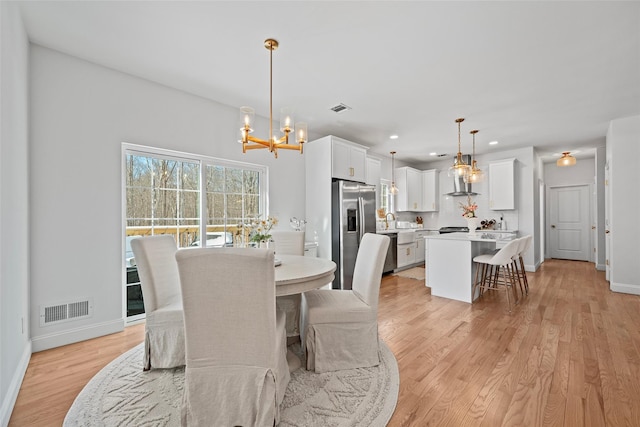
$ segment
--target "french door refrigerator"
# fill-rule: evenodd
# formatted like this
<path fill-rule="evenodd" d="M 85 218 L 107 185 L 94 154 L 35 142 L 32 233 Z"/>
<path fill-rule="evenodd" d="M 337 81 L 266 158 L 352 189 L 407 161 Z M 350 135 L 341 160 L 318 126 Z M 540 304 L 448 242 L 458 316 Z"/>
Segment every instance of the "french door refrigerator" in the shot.
<path fill-rule="evenodd" d="M 356 258 L 360 242 L 365 233 L 376 233 L 375 207 L 376 195 L 375 186 L 342 180 L 337 180 L 332 182 L 332 259 L 337 265 L 335 276 L 332 286 L 333 289 L 343 289 L 348 290 L 352 288 L 352 281 Z"/>

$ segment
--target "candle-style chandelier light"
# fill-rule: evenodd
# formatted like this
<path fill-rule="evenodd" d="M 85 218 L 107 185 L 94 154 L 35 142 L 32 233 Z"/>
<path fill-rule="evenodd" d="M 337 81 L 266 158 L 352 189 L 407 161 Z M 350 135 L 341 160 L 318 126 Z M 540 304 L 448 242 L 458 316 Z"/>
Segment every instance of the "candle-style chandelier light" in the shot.
<path fill-rule="evenodd" d="M 302 155 L 303 151 L 303 145 L 307 140 L 307 124 L 302 122 L 295 123 L 295 143 L 289 144 L 289 135 L 294 129 L 292 128 L 294 121 L 292 114 L 292 110 L 288 108 L 281 108 L 280 125 L 280 131 L 284 133 L 283 137 L 277 138 L 273 135 L 273 113 L 272 109 L 273 91 L 272 55 L 279 45 L 278 41 L 270 38 L 265 40 L 264 45 L 269 52 L 270 76 L 269 113 L 269 138 L 266 140 L 257 138 L 250 135 L 253 131 L 252 124 L 255 114 L 254 108 L 248 107 L 240 107 L 240 129 L 243 154 L 247 150 L 267 148 L 277 158 L 279 149 L 298 150 Z"/>

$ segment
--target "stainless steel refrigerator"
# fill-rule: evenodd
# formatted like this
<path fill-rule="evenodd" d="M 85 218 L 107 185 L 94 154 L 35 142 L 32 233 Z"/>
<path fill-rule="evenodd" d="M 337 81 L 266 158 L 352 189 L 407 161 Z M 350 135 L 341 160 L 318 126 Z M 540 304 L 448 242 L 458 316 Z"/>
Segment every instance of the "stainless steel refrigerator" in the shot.
<path fill-rule="evenodd" d="M 351 289 L 355 262 L 360 242 L 365 233 L 376 233 L 375 209 L 376 193 L 375 186 L 341 180 L 337 180 L 332 183 L 332 259 L 337 265 L 335 276 L 332 287 L 334 289 Z"/>

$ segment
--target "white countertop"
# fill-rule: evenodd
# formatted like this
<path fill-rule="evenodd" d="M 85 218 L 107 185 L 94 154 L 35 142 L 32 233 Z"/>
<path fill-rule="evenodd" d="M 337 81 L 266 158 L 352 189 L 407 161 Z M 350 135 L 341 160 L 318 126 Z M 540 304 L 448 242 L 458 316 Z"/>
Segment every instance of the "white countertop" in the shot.
<path fill-rule="evenodd" d="M 512 238 L 495 238 L 495 236 L 491 236 L 491 231 L 485 232 L 478 230 L 475 235 L 471 235 L 466 232 L 460 232 L 432 235 L 428 235 L 423 238 L 428 239 L 449 240 L 464 241 L 469 241 L 492 242 L 505 241 L 512 240 Z"/>

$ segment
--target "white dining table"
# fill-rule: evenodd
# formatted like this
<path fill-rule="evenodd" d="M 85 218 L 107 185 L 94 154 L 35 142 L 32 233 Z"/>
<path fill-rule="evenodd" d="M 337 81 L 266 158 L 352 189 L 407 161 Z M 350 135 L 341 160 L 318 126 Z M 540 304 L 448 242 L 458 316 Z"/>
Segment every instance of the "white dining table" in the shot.
<path fill-rule="evenodd" d="M 294 255 L 276 255 L 275 279 L 276 285 L 276 296 L 282 296 L 300 294 L 307 291 L 319 288 L 332 282 L 334 278 L 334 273 L 336 269 L 336 265 L 333 261 L 320 258 Z M 291 373 L 301 367 L 302 363 L 299 357 L 292 351 L 288 348 L 287 355 L 287 362 Z"/>
<path fill-rule="evenodd" d="M 310 290 L 319 288 L 332 282 L 334 278 L 334 273 L 336 269 L 336 265 L 333 261 L 320 258 L 294 255 L 276 255 L 276 260 L 281 261 L 275 268 L 276 296 L 281 296 L 299 294 Z"/>

